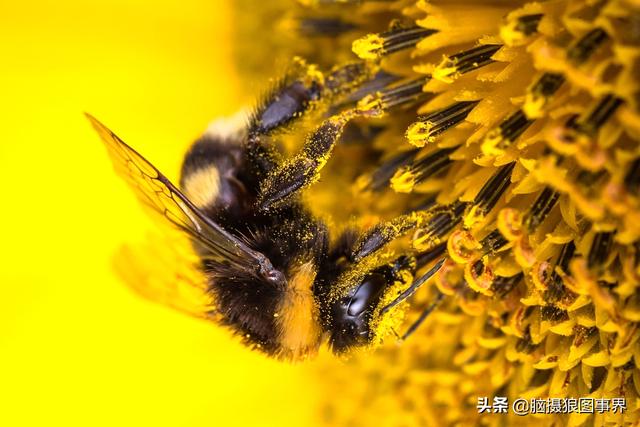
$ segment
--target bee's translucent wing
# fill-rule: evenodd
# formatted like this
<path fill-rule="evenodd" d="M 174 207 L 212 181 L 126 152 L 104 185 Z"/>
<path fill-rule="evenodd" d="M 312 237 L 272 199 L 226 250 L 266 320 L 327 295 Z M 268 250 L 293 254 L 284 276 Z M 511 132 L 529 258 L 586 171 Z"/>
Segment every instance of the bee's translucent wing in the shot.
<path fill-rule="evenodd" d="M 215 304 L 212 294 L 209 290 L 210 285 L 208 276 L 202 271 L 200 261 L 191 248 L 188 241 L 183 237 L 165 233 L 161 235 L 157 234 L 151 235 L 143 245 L 137 246 L 126 245 L 121 247 L 114 256 L 114 269 L 120 278 L 137 294 L 152 302 L 172 308 L 195 317 L 210 320 L 216 320 Z"/>
<path fill-rule="evenodd" d="M 116 170 L 132 187 L 141 202 L 158 212 L 180 229 L 201 243 L 207 250 L 207 257 L 213 261 L 213 266 L 223 272 L 232 264 L 278 285 L 283 279 L 282 273 L 274 269 L 270 261 L 265 255 L 250 248 L 243 242 L 206 216 L 196 207 L 161 172 L 136 151 L 125 143 L 104 125 L 87 113 L 88 118 L 101 137 L 107 148 Z"/>

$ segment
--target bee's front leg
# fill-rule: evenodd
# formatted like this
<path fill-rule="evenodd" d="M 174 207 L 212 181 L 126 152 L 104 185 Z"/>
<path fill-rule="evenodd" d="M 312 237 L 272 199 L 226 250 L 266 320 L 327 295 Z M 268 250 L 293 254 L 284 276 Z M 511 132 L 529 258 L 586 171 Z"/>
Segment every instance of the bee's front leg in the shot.
<path fill-rule="evenodd" d="M 262 209 L 267 209 L 285 201 L 301 189 L 316 182 L 320 176 L 320 172 L 327 162 L 346 125 L 355 118 L 380 117 L 387 113 L 390 109 L 411 105 L 423 99 L 428 95 L 421 90 L 429 77 L 423 77 L 398 85 L 394 85 L 363 97 L 353 106 L 326 119 L 321 125 L 316 128 L 306 140 L 302 150 L 295 156 L 272 170 L 262 182 L 259 198 L 259 202 Z M 337 83 L 333 91 L 338 91 L 346 85 L 346 77 L 342 87 Z"/>

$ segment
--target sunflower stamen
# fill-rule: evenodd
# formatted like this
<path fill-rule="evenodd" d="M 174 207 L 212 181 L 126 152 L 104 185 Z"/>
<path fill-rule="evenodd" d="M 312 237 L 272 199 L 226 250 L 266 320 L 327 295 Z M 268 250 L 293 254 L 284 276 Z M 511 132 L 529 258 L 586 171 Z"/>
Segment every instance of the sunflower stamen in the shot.
<path fill-rule="evenodd" d="M 538 25 L 544 14 L 532 14 L 530 15 L 525 15 L 512 19 L 500 28 L 500 34 L 502 39 L 505 40 L 506 44 L 512 46 L 520 44 L 533 34 L 537 32 Z"/>
<path fill-rule="evenodd" d="M 591 245 L 587 260 L 587 264 L 590 269 L 595 268 L 600 268 L 605 263 L 613 244 L 613 238 L 615 234 L 614 232 L 602 232 L 595 235 Z"/>
<path fill-rule="evenodd" d="M 422 147 L 428 143 L 434 142 L 437 136 L 464 120 L 473 109 L 480 101 L 466 101 L 458 102 L 420 118 L 420 120 L 410 125 L 406 132 L 406 136 L 410 143 L 418 147 Z"/>
<path fill-rule="evenodd" d="M 320 18 L 305 17 L 300 19 L 298 25 L 298 31 L 305 36 L 317 36 L 336 37 L 353 30 L 357 28 L 357 25 L 339 18 L 334 17 Z"/>
<path fill-rule="evenodd" d="M 485 155 L 499 155 L 503 154 L 504 150 L 510 146 L 535 120 L 528 119 L 524 111 L 520 109 L 510 115 L 495 129 L 487 133 L 486 137 L 482 144 L 481 149 Z"/>
<path fill-rule="evenodd" d="M 466 227 L 468 228 L 488 214 L 498 201 L 504 192 L 510 184 L 510 177 L 516 162 L 512 162 L 498 169 L 498 170 L 482 187 L 474 199 L 472 208 L 466 216 L 464 222 Z"/>
<path fill-rule="evenodd" d="M 625 176 L 624 181 L 625 186 L 627 190 L 637 195 L 640 190 L 640 158 L 638 158 L 632 162 Z"/>
<path fill-rule="evenodd" d="M 584 119 L 579 119 L 575 122 L 575 126 L 579 132 L 590 135 L 595 134 L 598 130 L 615 112 L 622 104 L 623 100 L 611 94 L 608 94 L 599 100 Z"/>
<path fill-rule="evenodd" d="M 434 153 L 419 160 L 410 165 L 398 169 L 391 179 L 392 188 L 397 192 L 411 192 L 416 185 L 437 174 L 447 167 L 452 162 L 448 156 L 459 147 L 450 148 L 439 150 Z"/>
<path fill-rule="evenodd" d="M 570 260 L 573 258 L 576 248 L 575 243 L 572 241 L 563 246 L 556 262 L 555 267 L 551 273 L 549 280 L 547 282 L 547 289 L 542 296 L 544 300 L 550 303 L 554 303 L 562 300 L 569 291 L 564 284 L 562 279 L 557 270 L 559 269 L 563 272 L 567 272 L 568 270 Z"/>
<path fill-rule="evenodd" d="M 528 15 L 521 16 L 517 18 L 516 23 L 515 29 L 526 36 L 529 36 L 536 32 L 539 23 L 543 16 L 543 14 L 534 14 Z"/>
<path fill-rule="evenodd" d="M 545 187 L 538 197 L 535 201 L 532 207 L 527 214 L 524 222 L 529 232 L 533 232 L 544 220 L 551 210 L 552 210 L 559 198 L 560 194 L 549 187 Z"/>
<path fill-rule="evenodd" d="M 417 26 L 411 26 L 409 27 L 398 27 L 386 32 L 374 34 L 370 34 L 354 41 L 352 45 L 352 50 L 359 58 L 367 60 L 375 60 L 392 53 L 405 49 L 413 47 L 421 40 L 437 32 L 437 30 L 429 29 Z"/>
<path fill-rule="evenodd" d="M 460 223 L 467 204 L 458 201 L 453 204 L 445 211 L 436 215 L 422 228 L 418 230 L 413 240 L 413 247 L 420 251 L 424 251 L 429 250 L 440 244 L 442 238 Z"/>
<path fill-rule="evenodd" d="M 585 62 L 600 45 L 609 38 L 608 34 L 601 28 L 595 28 L 586 34 L 567 51 L 567 59 L 576 65 Z"/>
<path fill-rule="evenodd" d="M 430 79 L 430 75 L 412 80 L 402 84 L 384 90 L 379 93 L 379 98 L 383 108 L 386 109 L 411 102 L 417 102 L 432 94 L 423 91 L 424 86 Z"/>
<path fill-rule="evenodd" d="M 391 177 L 395 174 L 398 169 L 411 163 L 421 150 L 415 149 L 410 151 L 402 152 L 392 157 L 383 163 L 372 173 L 368 176 L 365 177 L 366 183 L 363 187 L 363 189 L 368 189 L 375 192 L 380 191 L 389 185 Z"/>
<path fill-rule="evenodd" d="M 325 89 L 329 92 L 335 94 L 343 94 L 350 93 L 369 82 L 374 80 L 379 74 L 377 67 L 363 61 L 358 61 L 334 68 L 325 76 Z"/>
<path fill-rule="evenodd" d="M 556 323 L 570 319 L 567 311 L 552 305 L 547 305 L 542 307 L 540 312 L 542 320 L 550 321 Z"/>
<path fill-rule="evenodd" d="M 492 56 L 504 45 L 490 45 L 481 45 L 471 49 L 457 53 L 446 58 L 437 66 L 433 72 L 433 78 L 446 83 L 452 83 L 455 79 L 461 75 L 478 69 L 493 62 Z"/>
<path fill-rule="evenodd" d="M 445 252 L 447 248 L 447 243 L 443 242 L 431 248 L 427 251 L 421 253 L 416 256 L 416 270 L 418 270 L 435 260 Z"/>
<path fill-rule="evenodd" d="M 565 78 L 562 74 L 546 72 L 531 87 L 527 92 L 525 102 L 522 108 L 524 112 L 529 119 L 539 118 L 544 115 L 544 107 L 549 103 L 550 99 L 557 91 L 564 82 Z"/>
<path fill-rule="evenodd" d="M 500 231 L 496 229 L 491 232 L 491 233 L 481 240 L 480 244 L 484 255 L 498 251 L 501 248 L 509 242 L 500 232 Z"/>

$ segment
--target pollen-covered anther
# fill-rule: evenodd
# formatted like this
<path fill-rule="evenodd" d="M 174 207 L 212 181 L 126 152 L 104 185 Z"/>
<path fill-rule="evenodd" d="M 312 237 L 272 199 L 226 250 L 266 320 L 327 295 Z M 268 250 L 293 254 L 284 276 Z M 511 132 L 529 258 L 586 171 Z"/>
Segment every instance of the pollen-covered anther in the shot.
<path fill-rule="evenodd" d="M 485 217 L 496 204 L 510 184 L 510 179 L 512 171 L 515 166 L 515 162 L 511 162 L 498 169 L 482 187 L 475 197 L 471 206 L 464 217 L 463 222 L 465 228 L 469 229 L 484 221 Z"/>
<path fill-rule="evenodd" d="M 482 222 L 485 217 L 485 213 L 481 206 L 477 205 L 472 205 L 468 212 L 464 216 L 463 220 L 463 224 L 466 229 L 470 229 L 474 227 L 478 223 Z"/>
<path fill-rule="evenodd" d="M 457 202 L 447 206 L 435 206 L 429 210 L 433 213 L 416 232 L 412 242 L 414 249 L 420 252 L 430 251 L 442 242 L 445 237 L 461 220 L 466 204 Z"/>
<path fill-rule="evenodd" d="M 503 300 L 508 309 L 514 308 L 519 305 L 520 302 L 517 293 L 512 293 L 512 292 L 522 280 L 524 276 L 522 272 L 509 277 L 499 276 L 493 281 L 491 288 L 495 295 Z"/>
<path fill-rule="evenodd" d="M 492 253 L 499 251 L 512 244 L 506 239 L 502 235 L 496 228 L 485 237 L 481 240 L 480 244 L 482 248 L 483 254 Z"/>
<path fill-rule="evenodd" d="M 436 32 L 437 31 L 416 26 L 405 27 L 399 26 L 386 32 L 375 34 L 369 34 L 359 39 L 355 40 L 352 44 L 352 50 L 359 58 L 367 60 L 375 60 L 380 58 L 385 55 L 390 54 L 405 49 L 413 47 L 422 39 Z"/>
<path fill-rule="evenodd" d="M 420 252 L 428 251 L 429 250 L 441 243 L 441 239 L 433 234 L 430 230 L 418 229 L 414 235 L 412 241 L 412 245 L 414 249 Z"/>
<path fill-rule="evenodd" d="M 482 153 L 486 156 L 491 156 L 496 157 L 504 155 L 507 144 L 503 142 L 504 140 L 501 130 L 499 128 L 495 128 L 490 130 L 486 135 L 483 140 L 481 144 L 481 149 Z"/>
<path fill-rule="evenodd" d="M 382 111 L 383 109 L 382 103 L 380 98 L 374 94 L 369 94 L 361 99 L 357 104 L 357 109 L 360 111 Z"/>
<path fill-rule="evenodd" d="M 398 169 L 390 180 L 390 183 L 393 190 L 399 193 L 408 193 L 412 192 L 414 187 L 416 183 L 416 176 L 410 167 L 403 167 Z"/>
<path fill-rule="evenodd" d="M 439 110 L 433 112 L 420 118 L 420 121 L 414 123 L 409 126 L 406 132 L 406 139 L 413 145 L 417 147 L 422 147 L 430 143 L 435 142 L 437 136 L 456 125 L 464 120 L 478 103 L 480 101 L 461 101 Z"/>
<path fill-rule="evenodd" d="M 411 124 L 407 129 L 405 136 L 410 143 L 415 146 L 420 148 L 425 146 L 426 144 L 434 141 L 435 139 L 431 132 L 433 125 L 432 123 L 424 121 L 420 121 Z"/>
<path fill-rule="evenodd" d="M 354 41 L 352 45 L 352 50 L 359 58 L 371 60 L 376 59 L 383 54 L 384 43 L 384 39 L 380 35 L 376 34 L 370 34 Z"/>
<path fill-rule="evenodd" d="M 455 230 L 450 236 L 447 243 L 447 247 L 450 257 L 458 264 L 464 264 L 476 256 L 478 250 L 482 249 L 482 245 L 473 237 L 471 233 L 465 230 Z"/>
<path fill-rule="evenodd" d="M 417 155 L 419 151 L 418 149 L 400 153 L 390 158 L 377 167 L 373 172 L 358 177 L 356 181 L 356 187 L 358 191 L 367 191 L 365 190 L 379 191 L 391 184 L 391 179 L 398 170 L 412 162 Z"/>
<path fill-rule="evenodd" d="M 362 103 L 358 103 L 357 107 L 351 111 L 347 110 L 344 114 L 344 118 L 345 122 L 357 116 L 372 118 L 378 118 L 384 116 L 385 108 L 380 99 L 372 98 Z"/>
<path fill-rule="evenodd" d="M 397 192 L 408 193 L 412 191 L 416 185 L 438 174 L 451 164 L 451 160 L 449 156 L 455 149 L 455 147 L 451 148 L 439 150 L 431 154 L 414 161 L 411 165 L 398 169 L 391 179 L 391 186 Z"/>
<path fill-rule="evenodd" d="M 527 118 L 523 110 L 517 110 L 506 118 L 498 127 L 489 131 L 485 137 L 481 145 L 482 152 L 487 156 L 496 156 L 503 155 L 505 151 L 534 121 Z"/>

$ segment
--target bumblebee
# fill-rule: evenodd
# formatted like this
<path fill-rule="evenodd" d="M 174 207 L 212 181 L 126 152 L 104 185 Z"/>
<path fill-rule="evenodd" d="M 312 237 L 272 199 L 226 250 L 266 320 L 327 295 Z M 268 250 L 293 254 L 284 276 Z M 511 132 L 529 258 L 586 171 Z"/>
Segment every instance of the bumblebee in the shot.
<path fill-rule="evenodd" d="M 208 132 L 191 146 L 184 158 L 179 186 L 174 184 L 153 165 L 92 116 L 87 116 L 105 144 L 116 169 L 129 183 L 141 201 L 189 236 L 206 280 L 204 291 L 213 302 L 204 311 L 205 316 L 216 320 L 238 334 L 247 345 L 277 358 L 297 361 L 313 355 L 325 340 L 337 355 L 370 344 L 377 338 L 376 326 L 417 288 L 416 283 L 403 292 L 403 286 L 417 269 L 428 264 L 444 251 L 443 245 L 418 257 L 406 254 L 390 259 L 380 251 L 394 237 L 389 232 L 393 224 L 381 224 L 362 235 L 350 228 L 333 237 L 327 225 L 303 204 L 300 192 L 319 179 L 319 174 L 348 123 L 355 118 L 381 115 L 386 109 L 418 100 L 422 94 L 422 84 L 411 82 L 379 89 L 380 81 L 389 82 L 388 76 L 381 76 L 370 63 L 358 62 L 331 69 L 326 75 L 313 66 L 304 64 L 288 74 L 264 99 L 251 115 L 246 126 L 234 133 Z M 300 152 L 285 160 L 271 137 L 282 126 L 293 126 L 322 105 L 329 105 L 327 117 L 306 139 Z"/>

